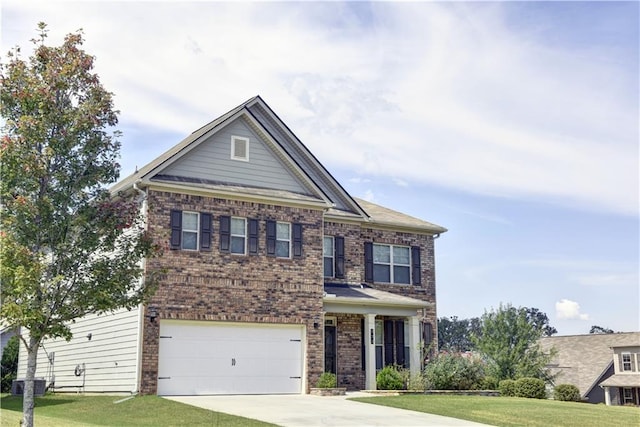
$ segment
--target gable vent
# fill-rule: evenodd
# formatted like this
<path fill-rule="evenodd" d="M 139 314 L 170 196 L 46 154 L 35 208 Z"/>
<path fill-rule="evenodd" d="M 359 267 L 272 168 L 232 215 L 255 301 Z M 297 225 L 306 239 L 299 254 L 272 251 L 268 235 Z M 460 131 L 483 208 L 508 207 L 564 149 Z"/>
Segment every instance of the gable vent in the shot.
<path fill-rule="evenodd" d="M 231 136 L 231 159 L 235 160 L 248 161 L 249 159 L 249 139 L 247 138 L 236 136 Z"/>

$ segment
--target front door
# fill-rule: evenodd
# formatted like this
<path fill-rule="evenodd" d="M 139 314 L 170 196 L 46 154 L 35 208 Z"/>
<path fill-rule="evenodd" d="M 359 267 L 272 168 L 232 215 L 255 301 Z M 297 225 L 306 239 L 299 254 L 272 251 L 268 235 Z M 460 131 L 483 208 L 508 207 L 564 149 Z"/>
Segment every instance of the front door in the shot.
<path fill-rule="evenodd" d="M 334 319 L 325 319 L 325 327 L 324 354 L 325 364 L 324 371 L 333 373 L 337 375 L 337 339 L 335 321 Z"/>

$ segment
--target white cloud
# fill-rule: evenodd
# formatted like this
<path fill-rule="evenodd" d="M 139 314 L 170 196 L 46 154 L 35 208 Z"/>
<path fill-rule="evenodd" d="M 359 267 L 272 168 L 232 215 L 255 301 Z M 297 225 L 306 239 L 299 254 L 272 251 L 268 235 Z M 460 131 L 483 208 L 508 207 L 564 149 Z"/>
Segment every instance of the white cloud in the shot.
<path fill-rule="evenodd" d="M 589 320 L 589 315 L 585 313 L 580 313 L 580 305 L 576 302 L 566 299 L 562 299 L 555 303 L 556 317 L 561 320 Z"/>
<path fill-rule="evenodd" d="M 187 134 L 253 95 L 260 94 L 328 168 L 339 166 L 364 174 L 437 185 L 503 197 L 532 199 L 630 215 L 638 215 L 638 112 L 637 65 L 631 74 L 631 59 L 606 46 L 591 46 L 585 51 L 537 40 L 534 33 L 520 34 L 504 10 L 515 10 L 512 4 L 412 3 L 350 3 L 90 2 L 8 2 L 3 2 L 3 50 L 16 43 L 26 48 L 39 19 L 49 23 L 52 43 L 59 42 L 63 33 L 85 28 L 87 50 L 97 56 L 97 69 L 106 87 L 115 93 L 122 123 Z M 127 162 L 129 146 L 123 146 L 123 165 Z"/>

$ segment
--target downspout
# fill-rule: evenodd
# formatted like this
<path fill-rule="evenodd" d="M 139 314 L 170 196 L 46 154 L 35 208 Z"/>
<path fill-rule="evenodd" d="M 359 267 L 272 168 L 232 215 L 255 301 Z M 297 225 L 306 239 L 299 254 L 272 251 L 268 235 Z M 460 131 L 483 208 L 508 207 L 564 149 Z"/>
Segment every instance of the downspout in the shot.
<path fill-rule="evenodd" d="M 136 372 L 135 374 L 136 382 L 131 394 L 136 395 L 140 393 L 140 389 L 142 378 L 142 351 L 144 328 L 144 308 L 141 303 L 138 315 L 138 340 L 136 354 Z M 147 193 L 138 187 L 139 180 L 133 183 L 133 188 L 139 195 L 138 201 L 141 207 L 142 215 L 145 225 L 145 230 L 147 225 Z M 143 274 L 145 274 L 146 266 L 146 259 L 141 259 Z"/>

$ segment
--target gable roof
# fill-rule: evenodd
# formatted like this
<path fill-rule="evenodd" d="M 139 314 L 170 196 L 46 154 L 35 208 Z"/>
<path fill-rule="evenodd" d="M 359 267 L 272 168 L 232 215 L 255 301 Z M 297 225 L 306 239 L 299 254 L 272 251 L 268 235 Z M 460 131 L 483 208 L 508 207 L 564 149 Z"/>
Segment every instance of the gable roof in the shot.
<path fill-rule="evenodd" d="M 115 184 L 111 189 L 112 194 L 130 191 L 136 186 L 143 187 L 151 185 L 182 191 L 209 193 L 262 200 L 278 200 L 287 204 L 314 206 L 325 209 L 328 216 L 338 220 L 356 221 L 380 228 L 390 228 L 420 233 L 435 234 L 446 232 L 446 228 L 351 196 L 263 100 L 260 96 L 255 96 L 191 133 L 180 142 L 132 174 Z M 204 146 L 215 135 L 239 120 L 265 144 L 267 148 L 297 181 L 296 187 L 299 191 L 282 188 L 270 188 L 231 182 L 224 182 L 195 177 L 177 176 L 164 172 L 175 170 L 175 165 L 190 157 L 197 157 L 199 147 Z"/>
<path fill-rule="evenodd" d="M 557 355 L 550 366 L 560 372 L 557 383 L 568 383 L 576 385 L 579 389 L 582 396 L 586 396 L 592 388 L 598 385 L 598 381 L 602 381 L 601 376 L 611 365 L 613 358 L 613 347 L 638 345 L 640 341 L 640 332 L 631 332 L 631 333 L 597 334 L 544 337 L 540 339 L 541 350 L 548 351 L 553 347 L 557 350 Z"/>
<path fill-rule="evenodd" d="M 312 196 L 326 205 L 365 218 L 366 214 L 362 209 L 301 142 L 265 103 L 260 96 L 255 96 L 190 134 L 179 143 L 134 173 L 114 185 L 111 189 L 112 194 L 129 190 L 137 183 L 142 186 L 151 184 L 152 180 L 163 181 L 161 172 L 176 162 L 232 121 L 241 118 L 266 142 L 273 151 L 294 174 L 308 191 L 307 196 Z M 222 182 L 212 186 L 202 185 L 212 183 L 194 182 L 204 188 L 213 190 L 222 188 Z M 286 195 L 293 199 L 300 199 L 293 195 Z"/>

